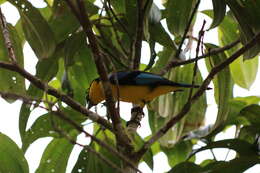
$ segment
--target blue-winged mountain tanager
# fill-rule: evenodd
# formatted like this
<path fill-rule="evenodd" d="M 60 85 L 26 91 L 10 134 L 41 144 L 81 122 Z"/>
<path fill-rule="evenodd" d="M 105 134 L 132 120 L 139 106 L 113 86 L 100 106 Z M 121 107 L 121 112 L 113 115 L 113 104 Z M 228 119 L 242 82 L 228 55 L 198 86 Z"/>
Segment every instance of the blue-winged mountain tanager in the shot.
<path fill-rule="evenodd" d="M 184 88 L 190 88 L 192 87 L 197 88 L 201 86 L 197 85 L 193 85 L 181 83 L 176 83 L 156 74 L 151 73 L 147 72 L 137 71 L 122 71 L 114 73 L 109 75 L 109 80 L 112 87 L 112 91 L 114 99 L 139 105 L 140 107 L 144 107 L 146 103 L 150 102 L 155 98 L 161 95 L 165 94 L 169 92 L 180 91 Z M 105 95 L 104 95 L 100 78 L 96 78 L 98 79 L 93 80 L 90 86 L 89 91 L 87 98 L 88 104 L 88 109 L 95 105 L 105 100 Z"/>

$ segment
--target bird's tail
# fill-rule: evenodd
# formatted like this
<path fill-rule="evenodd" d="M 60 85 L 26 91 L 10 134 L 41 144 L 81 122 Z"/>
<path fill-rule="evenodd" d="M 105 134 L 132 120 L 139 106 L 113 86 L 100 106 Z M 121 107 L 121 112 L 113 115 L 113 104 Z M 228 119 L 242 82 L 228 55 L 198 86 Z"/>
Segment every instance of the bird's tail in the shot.
<path fill-rule="evenodd" d="M 194 83 L 194 85 L 182 83 L 171 82 L 171 86 L 173 86 L 183 88 L 198 88 L 202 85 L 195 85 Z M 209 90 L 213 88 L 207 87 L 207 90 Z"/>

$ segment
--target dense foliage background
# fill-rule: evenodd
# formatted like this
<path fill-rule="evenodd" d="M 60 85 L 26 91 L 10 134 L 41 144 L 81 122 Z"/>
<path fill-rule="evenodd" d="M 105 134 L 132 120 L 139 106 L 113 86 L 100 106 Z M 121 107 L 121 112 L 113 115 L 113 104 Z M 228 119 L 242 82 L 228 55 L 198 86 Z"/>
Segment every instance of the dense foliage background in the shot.
<path fill-rule="evenodd" d="M 1 13 L 0 56 L 0 94 L 9 104 L 22 99 L 19 118 L 19 129 L 23 148 L 19 148 L 6 134 L 0 133 L 0 172 L 25 173 L 30 172 L 24 154 L 33 142 L 44 137 L 54 137 L 46 148 L 36 173 L 56 172 L 61 173 L 66 171 L 67 163 L 74 145 L 82 145 L 82 150 L 77 160 L 72 172 L 137 172 L 138 164 L 143 161 L 153 170 L 154 165 L 153 158 L 158 152 L 164 152 L 172 169 L 168 172 L 242 172 L 260 162 L 259 152 L 260 148 L 260 115 L 259 96 L 233 97 L 234 84 L 248 90 L 255 80 L 258 69 L 258 57 L 260 49 L 260 0 L 212 0 L 213 9 L 198 11 L 198 6 L 206 0 L 166 0 L 160 1 L 164 8 L 160 9 L 152 0 L 105 0 L 98 3 L 93 0 L 45 0 L 46 8 L 36 8 L 28 0 L 0 0 L 1 4 L 8 2 L 19 10 L 20 18 L 16 25 L 9 24 Z M 104 87 L 107 94 L 107 116 L 102 116 L 85 108 L 87 91 L 92 80 L 100 76 L 105 85 L 108 73 L 123 70 L 133 70 L 134 68 L 159 74 L 173 81 L 202 84 L 202 88 L 167 94 L 160 97 L 147 105 L 149 124 L 152 133 L 144 139 L 137 133 L 138 123 L 133 123 L 126 128 L 126 121 L 118 117 L 117 106 L 110 96 L 109 87 Z M 213 79 L 214 98 L 218 106 L 217 118 L 215 124 L 203 128 L 207 105 L 205 89 Z M 208 159 L 196 165 L 196 153 L 216 148 L 226 148 L 236 152 L 236 157 L 231 160 Z M 38 59 L 35 76 L 24 69 L 24 58 L 23 49 L 25 42 L 28 42 Z M 192 33 L 196 21 L 202 21 L 196 17 L 200 12 L 213 19 L 208 29 L 203 22 L 198 36 Z M 236 128 L 236 136 L 231 139 L 216 141 L 215 136 L 232 126 Z M 218 28 L 218 42 L 211 44 L 204 42 L 208 31 Z M 28 118 L 37 107 L 46 111 L 28 128 Z M 141 64 L 142 45 L 145 42 L 149 44 L 149 63 Z M 76 139 L 81 133 L 92 139 L 88 145 L 80 144 Z M 197 66 L 197 61 L 205 61 L 208 73 L 202 78 L 202 70 Z M 94 133 L 90 134 L 83 129 L 93 125 Z M 205 145 L 196 150 L 193 146 L 202 141 Z M 132 114 L 131 118 L 139 121 L 143 118 Z M 88 120 L 93 121 L 91 125 L 84 123 Z M 28 80 L 29 86 L 25 85 Z"/>

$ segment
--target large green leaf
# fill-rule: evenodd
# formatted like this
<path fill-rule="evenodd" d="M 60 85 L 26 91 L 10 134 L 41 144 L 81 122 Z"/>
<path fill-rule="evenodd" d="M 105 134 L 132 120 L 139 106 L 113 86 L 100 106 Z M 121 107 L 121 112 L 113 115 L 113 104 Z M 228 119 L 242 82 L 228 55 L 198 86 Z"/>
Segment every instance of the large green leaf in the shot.
<path fill-rule="evenodd" d="M 221 23 L 225 16 L 226 10 L 226 5 L 225 0 L 212 0 L 213 6 L 214 15 L 213 20 L 211 24 L 211 27 L 209 28 L 213 28 L 217 26 Z"/>
<path fill-rule="evenodd" d="M 256 156 L 244 156 L 246 157 L 242 157 L 236 158 L 227 162 L 221 161 L 213 162 L 205 166 L 202 170 L 202 172 L 206 172 L 217 173 L 219 172 L 224 173 L 238 173 L 243 172 L 249 168 L 260 162 L 260 159 Z"/>
<path fill-rule="evenodd" d="M 48 145 L 44 152 L 40 162 L 39 166 L 35 172 L 38 173 L 57 172 L 61 173 L 65 173 L 69 157 L 74 145 L 67 139 L 66 138 L 62 138 L 60 139 L 53 139 Z"/>
<path fill-rule="evenodd" d="M 31 144 L 39 138 L 51 136 L 52 137 L 57 137 L 60 135 L 56 132 L 56 128 L 61 128 L 59 129 L 67 133 L 68 133 L 75 129 L 75 127 L 70 124 L 66 121 L 58 117 L 53 113 L 46 113 L 38 118 L 33 124 L 26 132 L 24 136 L 23 141 L 22 150 L 26 151 L 30 144 Z M 81 126 L 81 123 L 86 120 L 86 117 L 80 114 L 79 113 L 68 108 L 63 108 L 62 111 L 67 118 Z"/>
<path fill-rule="evenodd" d="M 175 166 L 169 171 L 167 172 L 170 173 L 198 173 L 202 172 L 202 168 L 198 165 L 194 164 L 196 163 L 188 162 L 183 162 Z"/>
<path fill-rule="evenodd" d="M 253 105 L 250 105 L 246 107 L 240 111 L 240 116 L 242 116 L 246 118 L 250 123 L 250 124 L 259 125 L 260 125 L 260 121 L 259 117 L 260 113 L 259 115 L 260 110 L 260 106 L 255 104 L 251 104 Z"/>
<path fill-rule="evenodd" d="M 7 172 L 14 173 L 29 173 L 29 169 L 28 164 L 25 158 L 23 153 L 20 148 L 16 145 L 16 143 L 12 141 L 9 137 L 1 133 L 0 134 L 0 172 L 3 173 L 9 173 Z"/>
<path fill-rule="evenodd" d="M 25 79 L 15 72 L 12 72 L 8 70 L 2 69 L 0 69 L 0 83 L 1 83 L 0 87 L 0 91 L 2 91 L 14 93 L 25 94 Z M 22 46 L 22 42 L 15 28 L 9 24 L 8 23 L 8 28 L 11 42 L 13 47 L 16 60 L 18 64 L 23 69 L 24 61 Z M 0 37 L 0 61 L 6 62 L 10 62 L 11 60 L 9 56 L 7 48 L 5 44 L 4 38 L 2 33 L 2 29 L 0 29 L 1 32 Z M 6 99 L 7 101 L 12 102 L 15 100 Z"/>
<path fill-rule="evenodd" d="M 50 26 L 54 33 L 56 41 L 59 42 L 63 41 L 64 39 L 68 37 L 68 36 L 79 28 L 79 23 L 75 17 L 75 15 L 71 13 L 71 11 L 67 5 L 65 1 L 54 1 L 53 8 L 52 6 L 53 13 L 49 21 Z"/>
<path fill-rule="evenodd" d="M 253 145 L 245 141 L 238 139 L 227 139 L 225 140 L 224 140 L 213 142 L 208 143 L 205 147 L 202 147 L 194 152 L 189 156 L 191 156 L 197 153 L 208 149 L 219 148 L 225 148 L 234 150 L 238 153 L 240 157 L 249 156 L 257 156 L 257 151 L 253 146 Z"/>
<path fill-rule="evenodd" d="M 168 0 L 166 6 L 166 20 L 169 31 L 173 34 L 177 36 L 182 36 L 189 20 L 193 9 L 197 1 L 195 0 L 184 0 L 180 1 L 176 0 Z"/>
<path fill-rule="evenodd" d="M 239 1 L 235 0 L 226 0 L 227 3 L 239 24 L 239 26 L 241 38 L 242 43 L 245 44 L 251 40 L 254 36 L 256 34 L 257 34 L 260 29 L 260 25 L 258 24 L 259 22 L 257 17 L 259 17 L 260 15 L 259 9 L 260 10 L 259 4 L 260 6 L 260 1 L 251 2 L 249 1 L 245 3 L 239 3 Z M 258 43 L 257 45 L 250 49 L 244 55 L 244 59 L 248 59 L 253 58 L 257 55 L 258 55 L 260 51 L 260 47 Z"/>
<path fill-rule="evenodd" d="M 191 152 L 192 150 L 192 145 L 191 141 L 180 141 L 171 148 L 167 148 L 163 147 L 161 148 L 163 152 L 167 155 L 168 159 L 168 162 L 171 167 L 172 167 L 186 160 Z"/>
<path fill-rule="evenodd" d="M 32 6 L 32 5 L 29 1 L 23 0 L 16 1 L 14 0 L 9 0 L 9 2 L 16 6 L 19 11 L 21 18 L 23 28 L 26 39 L 27 40 L 34 51 L 36 55 L 39 59 L 49 58 L 53 53 L 55 51 L 56 43 L 54 38 L 54 34 L 47 22 L 40 13 L 38 9 Z"/>
<path fill-rule="evenodd" d="M 215 100 L 218 105 L 218 110 L 217 119 L 215 123 L 215 127 L 217 127 L 221 124 L 225 122 L 229 113 L 230 106 L 229 105 L 229 101 L 232 97 L 233 93 L 233 83 L 231 78 L 231 74 L 229 69 L 228 67 L 223 70 L 217 74 L 217 76 L 213 79 L 214 89 Z M 226 55 L 223 52 L 219 54 L 211 56 L 209 59 L 206 59 L 206 64 L 209 72 L 213 67 L 214 67 L 218 65 L 227 59 Z M 217 46 L 210 44 L 206 44 L 207 48 L 212 49 L 217 48 Z"/>
<path fill-rule="evenodd" d="M 260 126 L 258 125 L 257 125 L 253 124 L 255 125 L 245 126 L 240 129 L 238 138 L 246 141 L 252 144 L 256 141 L 258 135 L 259 137 L 260 133 Z"/>
<path fill-rule="evenodd" d="M 256 77 L 257 72 L 258 68 L 258 58 L 255 58 L 249 61 L 250 60 L 246 61 L 243 60 L 243 56 L 241 56 L 231 64 L 230 65 L 230 69 L 233 81 L 239 86 L 244 88 L 249 89 Z M 225 17 L 221 24 L 219 25 L 218 30 L 219 38 L 221 47 L 231 43 L 240 38 L 239 31 L 239 27 L 236 21 L 229 11 L 229 13 L 225 16 Z M 240 44 L 230 49 L 225 52 L 227 56 L 228 57 L 229 57 L 243 45 Z M 210 17 L 212 17 L 213 16 L 212 11 L 208 10 L 207 11 L 203 11 L 203 14 L 204 13 Z"/>

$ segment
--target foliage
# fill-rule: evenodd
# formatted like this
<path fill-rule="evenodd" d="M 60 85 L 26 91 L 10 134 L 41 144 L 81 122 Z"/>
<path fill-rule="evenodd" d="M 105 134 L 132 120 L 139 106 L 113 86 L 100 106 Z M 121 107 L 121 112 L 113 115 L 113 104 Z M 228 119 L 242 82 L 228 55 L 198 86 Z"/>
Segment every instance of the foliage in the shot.
<path fill-rule="evenodd" d="M 135 1 L 131 0 L 105 0 L 99 5 L 93 0 L 82 0 L 84 8 L 76 5 L 81 1 L 75 0 L 45 0 L 46 6 L 42 8 L 34 7 L 28 0 L 0 0 L 0 4 L 8 2 L 19 10 L 20 18 L 15 26 L 7 25 L 11 42 L 19 67 L 24 68 L 24 56 L 23 51 L 24 43 L 28 42 L 38 59 L 35 75 L 36 79 L 53 88 L 41 88 L 30 80 L 29 88 L 25 84 L 25 76 L 19 75 L 20 71 L 7 69 L 0 65 L 0 94 L 7 102 L 13 102 L 20 98 L 24 101 L 20 110 L 19 127 L 22 144 L 21 150 L 7 135 L 0 134 L 0 172 L 29 172 L 28 164 L 23 154 L 33 142 L 43 137 L 54 137 L 46 148 L 36 172 L 51 172 L 57 170 L 62 173 L 66 171 L 67 163 L 78 135 L 84 133 L 85 121 L 90 119 L 94 121 L 94 130 L 90 144 L 83 148 L 71 172 L 115 172 L 113 166 L 105 161 L 98 155 L 93 150 L 100 154 L 119 168 L 125 168 L 126 163 L 114 152 L 105 147 L 102 142 L 116 149 L 119 142 L 115 132 L 105 126 L 103 121 L 93 120 L 94 113 L 88 110 L 82 111 L 86 105 L 86 94 L 92 80 L 101 75 L 97 58 L 89 34 L 84 26 L 86 19 L 81 16 L 82 9 L 86 9 L 88 17 L 92 25 L 90 29 L 94 34 L 99 50 L 98 54 L 103 58 L 101 62 L 109 72 L 132 69 L 134 61 L 139 59 L 140 68 L 155 73 L 159 73 L 172 81 L 179 82 L 200 84 L 204 82 L 202 71 L 197 65 L 197 61 L 190 61 L 189 65 L 187 55 L 194 54 L 196 46 L 205 48 L 199 51 L 209 55 L 204 57 L 208 72 L 219 70 L 213 80 L 215 101 L 218 107 L 217 118 L 215 124 L 205 129 L 200 128 L 204 123 L 207 106 L 205 93 L 192 103 L 191 110 L 176 124 L 172 124 L 166 134 L 158 140 L 137 160 L 132 160 L 131 154 L 123 156 L 137 164 L 144 161 L 152 170 L 155 164 L 152 157 L 160 152 L 164 152 L 168 159 L 168 163 L 173 168 L 168 172 L 224 172 L 242 172 L 255 165 L 260 163 L 260 123 L 259 116 L 260 108 L 259 104 L 260 98 L 256 96 L 238 97 L 233 97 L 233 88 L 235 84 L 247 90 L 254 83 L 258 69 L 258 56 L 260 49 L 260 40 L 248 49 L 229 65 L 222 69 L 217 66 L 228 59 L 260 32 L 260 0 L 251 1 L 229 0 L 212 0 L 213 8 L 203 11 L 196 10 L 200 0 L 165 0 L 161 2 L 164 8 L 160 9 L 152 0 Z M 145 146 L 146 142 L 178 114 L 190 98 L 190 90 L 183 92 L 169 93 L 156 99 L 147 106 L 150 128 L 152 133 L 144 139 L 137 133 L 127 135 L 131 140 L 134 152 Z M 203 32 L 207 38 L 207 31 L 217 28 L 219 43 L 212 44 L 200 42 L 204 35 L 190 37 L 195 23 L 200 20 L 196 16 L 203 13 L 213 19 L 209 29 L 204 28 Z M 236 151 L 236 157 L 231 160 L 205 160 L 199 164 L 195 163 L 197 153 L 206 150 L 212 150 L 216 148 L 224 148 Z M 1 26 L 0 43 L 0 63 L 10 63 L 10 49 L 6 48 L 5 28 Z M 215 141 L 215 136 L 231 126 L 235 126 L 237 133 L 235 138 L 219 141 Z M 145 42 L 149 44 L 150 52 L 149 63 L 140 65 L 140 54 L 142 47 L 139 43 Z M 35 108 L 43 108 L 48 112 L 42 115 L 28 128 L 28 120 Z M 218 50 L 231 44 L 238 39 L 238 44 L 228 47 L 224 50 L 211 54 L 211 50 Z M 201 140 L 207 145 L 195 150 L 194 146 Z M 183 63 L 172 69 L 174 63 Z M 75 107 L 68 104 L 72 98 Z M 193 89 L 192 94 L 196 93 L 200 89 Z M 194 42 L 193 47 L 188 44 Z M 163 48 L 158 51 L 159 45 Z M 198 59 L 198 54 L 193 56 Z"/>

